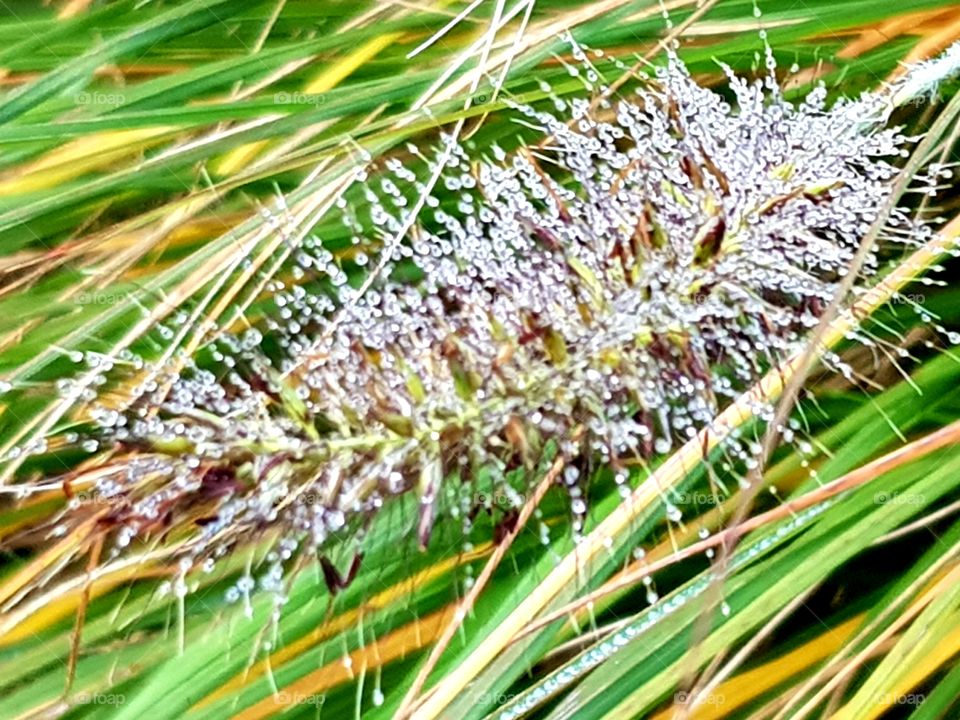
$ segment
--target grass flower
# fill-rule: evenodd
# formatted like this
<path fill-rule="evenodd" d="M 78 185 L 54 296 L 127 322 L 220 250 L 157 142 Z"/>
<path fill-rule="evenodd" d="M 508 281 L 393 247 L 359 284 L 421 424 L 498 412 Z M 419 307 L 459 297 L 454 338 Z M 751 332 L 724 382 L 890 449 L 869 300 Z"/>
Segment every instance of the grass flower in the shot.
<path fill-rule="evenodd" d="M 388 160 L 383 171 L 365 179 L 365 204 L 343 215 L 358 244 L 381 243 L 379 273 L 360 290 L 352 279 L 372 264 L 361 251 L 342 262 L 314 236 L 297 248 L 298 274 L 323 278 L 323 292 L 273 282 L 274 309 L 263 328 L 220 337 L 166 383 L 152 379 L 133 389 L 134 403 L 118 412 L 85 388 L 99 430 L 78 440 L 84 450 L 111 453 L 111 461 L 91 471 L 97 497 L 110 500 L 110 512 L 100 521 L 111 532 L 113 552 L 168 532 L 179 538 L 186 565 L 223 554 L 239 539 L 278 529 L 279 567 L 301 547 L 323 550 L 337 537 L 360 532 L 390 497 L 412 493 L 418 498 L 417 536 L 425 546 L 439 511 L 460 515 L 467 531 L 475 510 L 495 496 L 508 499 L 496 509 L 507 523 L 522 503 L 530 472 L 547 447 L 555 447 L 570 461 L 562 482 L 570 495 L 576 533 L 585 514 L 584 471 L 597 461 L 613 468 L 626 496 L 627 471 L 693 437 L 729 400 L 805 342 L 888 194 L 910 137 L 870 119 L 919 82 L 926 88 L 948 58 L 918 67 L 891 88 L 827 106 L 822 86 L 797 103 L 784 99 L 773 74 L 751 83 L 728 69 L 725 94 L 700 86 L 672 51 L 665 65 L 642 77 L 634 93 L 615 99 L 547 99 L 552 110 L 515 103 L 513 111 L 541 140 L 508 154 L 496 146 L 474 155 L 449 134 L 431 158 L 411 146 L 408 161 Z M 926 242 L 932 230 L 898 209 L 889 220 L 885 239 L 901 244 Z M 89 516 L 90 509 L 76 497 L 58 522 L 61 535 Z M 413 220 L 411 197 L 425 194 L 425 208 L 402 244 L 389 241 Z M 437 171 L 451 201 L 430 194 L 421 178 Z M 574 47 L 585 79 L 605 90 L 585 53 Z M 331 590 L 348 582 L 330 571 Z"/>

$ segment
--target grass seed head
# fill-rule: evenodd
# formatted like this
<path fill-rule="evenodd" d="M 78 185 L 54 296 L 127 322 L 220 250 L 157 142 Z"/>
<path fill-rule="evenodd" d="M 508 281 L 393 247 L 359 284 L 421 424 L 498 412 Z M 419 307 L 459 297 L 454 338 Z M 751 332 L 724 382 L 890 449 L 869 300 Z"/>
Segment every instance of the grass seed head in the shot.
<path fill-rule="evenodd" d="M 477 496 L 469 490 L 482 478 L 508 515 L 525 501 L 521 482 L 549 444 L 573 460 L 563 477 L 579 526 L 586 510 L 578 456 L 622 468 L 662 454 L 696 434 L 724 404 L 805 341 L 891 189 L 897 159 L 910 140 L 897 130 L 863 121 L 909 83 L 828 107 L 822 86 L 796 104 L 785 100 L 772 78 L 751 83 L 726 69 L 733 100 L 699 85 L 673 53 L 633 94 L 592 107 L 589 100 L 552 98 L 554 112 L 518 103 L 513 111 L 545 141 L 508 155 L 495 146 L 477 155 L 449 135 L 433 158 L 416 152 L 408 164 L 393 159 L 365 184 L 365 206 L 343 208 L 344 223 L 365 248 L 379 243 L 382 271 L 363 294 L 351 283 L 348 271 L 377 265 L 357 248 L 347 262 L 310 237 L 294 253 L 299 274 L 324 277 L 324 290 L 273 282 L 274 310 L 263 326 L 278 349 L 267 351 L 261 330 L 222 336 L 207 349 L 208 363 L 190 361 L 171 378 L 153 376 L 133 391 L 140 398 L 123 414 L 93 400 L 98 433 L 82 442 L 116 450 L 110 465 L 97 471 L 96 491 L 113 502 L 107 517 L 116 552 L 144 537 L 168 533 L 191 559 L 214 557 L 241 540 L 270 531 L 280 540 L 267 584 L 278 589 L 277 571 L 299 547 L 322 548 L 349 529 L 361 531 L 389 497 L 412 493 L 419 499 L 415 530 L 426 544 L 438 512 L 451 508 L 469 528 Z M 924 242 L 931 230 L 899 209 L 891 215 L 887 236 L 898 242 Z M 414 197 L 424 193 L 424 209 L 403 243 L 389 242 L 410 223 Z M 441 163 L 443 192 L 429 193 L 422 179 Z M 84 517 L 83 507 L 72 507 L 62 520 L 62 532 Z"/>

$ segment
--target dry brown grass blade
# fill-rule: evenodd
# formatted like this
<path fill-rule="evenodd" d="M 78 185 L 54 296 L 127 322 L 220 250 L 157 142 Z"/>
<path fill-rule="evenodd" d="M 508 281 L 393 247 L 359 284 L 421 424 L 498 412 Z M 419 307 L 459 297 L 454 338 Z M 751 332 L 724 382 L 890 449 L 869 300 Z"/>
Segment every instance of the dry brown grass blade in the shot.
<path fill-rule="evenodd" d="M 904 59 L 902 63 L 893 74 L 893 78 L 898 77 L 906 72 L 906 65 L 931 58 L 942 52 L 960 37 L 960 10 L 949 16 L 941 18 L 936 27 L 924 35 Z"/>
<path fill-rule="evenodd" d="M 93 583 L 93 574 L 99 562 L 104 541 L 104 533 L 97 533 L 92 539 L 86 571 L 86 576 L 77 613 L 74 629 L 71 638 L 71 645 L 69 654 L 66 680 L 64 690 L 64 697 L 69 693 L 75 680 L 77 664 L 79 656 L 83 628 L 91 596 L 91 591 Z"/>
<path fill-rule="evenodd" d="M 885 20 L 871 27 L 863 28 L 857 36 L 836 54 L 838 58 L 845 59 L 856 58 L 879 47 L 904 34 L 915 34 L 926 35 L 932 28 L 941 24 L 943 19 L 957 14 L 957 10 L 948 8 L 936 8 L 931 10 L 924 10 L 902 14 Z"/>

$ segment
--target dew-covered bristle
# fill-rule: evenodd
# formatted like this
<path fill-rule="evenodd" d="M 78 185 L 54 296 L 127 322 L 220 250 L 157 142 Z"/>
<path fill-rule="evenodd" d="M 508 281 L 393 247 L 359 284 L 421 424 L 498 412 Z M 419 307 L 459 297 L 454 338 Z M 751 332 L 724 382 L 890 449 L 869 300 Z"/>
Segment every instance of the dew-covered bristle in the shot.
<path fill-rule="evenodd" d="M 888 196 L 909 137 L 863 121 L 890 100 L 888 91 L 828 107 L 822 86 L 796 105 L 785 100 L 772 78 L 751 83 L 726 70 L 734 103 L 698 85 L 672 52 L 666 65 L 641 81 L 635 91 L 591 106 L 591 98 L 547 99 L 551 111 L 516 103 L 512 111 L 528 127 L 536 127 L 545 142 L 508 153 L 495 146 L 472 152 L 454 136 L 442 134 L 439 148 L 426 153 L 414 148 L 361 177 L 363 202 L 339 210 L 356 247 L 347 255 L 332 252 L 321 237 L 309 237 L 294 249 L 292 280 L 269 282 L 273 305 L 256 328 L 221 336 L 168 378 L 159 372 L 125 392 L 136 399 L 118 412 L 91 386 L 77 389 L 64 379 L 64 392 L 79 394 L 98 430 L 69 440 L 88 452 L 112 451 L 115 456 L 96 481 L 97 496 L 111 499 L 114 551 L 177 526 L 187 537 L 182 553 L 191 562 L 215 556 L 246 537 L 277 530 L 281 565 L 298 547 L 323 548 L 348 529 L 359 530 L 392 496 L 415 494 L 419 509 L 413 525 L 425 545 L 439 512 L 454 512 L 469 522 L 471 508 L 495 494 L 503 509 L 520 507 L 546 447 L 557 448 L 570 462 L 560 482 L 569 492 L 577 530 L 586 511 L 581 463 L 609 465 L 623 486 L 628 466 L 641 466 L 694 437 L 724 405 L 803 344 Z M 884 238 L 902 244 L 925 243 L 933 231 L 904 210 L 893 211 Z M 102 362 L 102 377 L 141 364 L 134 355 Z M 65 534 L 84 516 L 74 499 L 56 531 Z M 378 273 L 363 293 L 349 275 L 375 268 Z M 428 193 L 412 231 L 403 234 L 416 200 Z M 446 162 L 434 195 L 425 184 L 441 159 Z M 583 73 L 602 91 L 600 76 L 589 66 Z M 479 477 L 487 484 L 481 500 L 473 489 Z M 878 269 L 872 255 L 864 274 Z"/>

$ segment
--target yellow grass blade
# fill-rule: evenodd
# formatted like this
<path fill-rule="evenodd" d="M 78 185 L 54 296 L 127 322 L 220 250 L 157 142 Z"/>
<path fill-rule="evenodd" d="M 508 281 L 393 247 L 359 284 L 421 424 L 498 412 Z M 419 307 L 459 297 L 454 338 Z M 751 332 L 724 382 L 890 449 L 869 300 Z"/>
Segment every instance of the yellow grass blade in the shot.
<path fill-rule="evenodd" d="M 116 167 L 119 161 L 135 156 L 147 148 L 160 143 L 178 129 L 167 126 L 161 126 L 104 133 L 100 133 L 80 138 L 49 152 L 39 159 L 8 173 L 6 179 L 0 179 L 0 197 L 22 194 L 52 188 L 79 177 L 93 170 Z"/>

